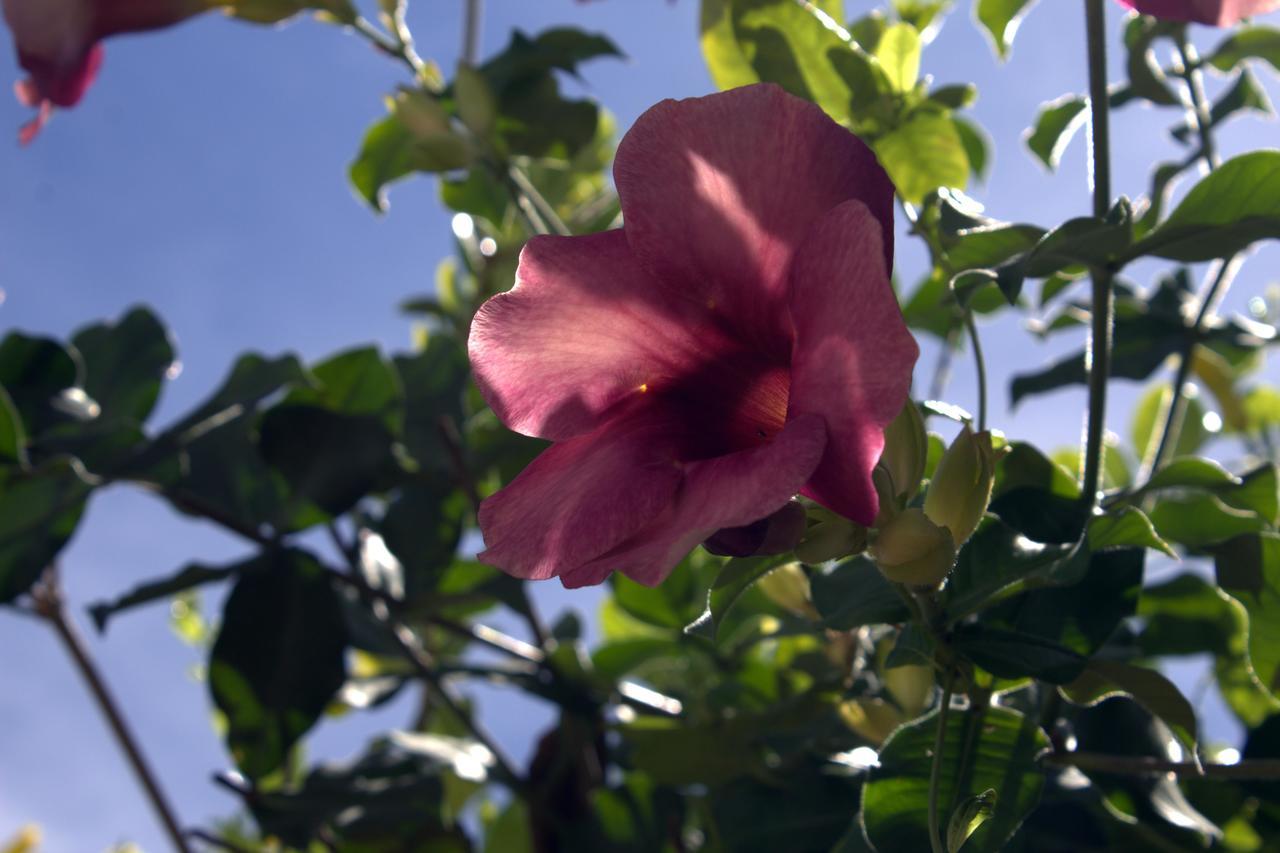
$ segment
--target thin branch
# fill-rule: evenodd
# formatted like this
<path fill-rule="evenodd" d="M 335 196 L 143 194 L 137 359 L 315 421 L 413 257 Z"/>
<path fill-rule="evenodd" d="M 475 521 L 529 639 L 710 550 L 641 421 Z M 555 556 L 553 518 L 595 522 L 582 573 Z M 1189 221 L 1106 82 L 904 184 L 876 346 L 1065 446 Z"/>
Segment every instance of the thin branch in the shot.
<path fill-rule="evenodd" d="M 158 816 L 173 847 L 179 853 L 191 853 L 176 816 L 157 778 L 148 764 L 136 739 L 76 627 L 67 617 L 56 566 L 50 566 L 33 594 L 37 611 L 54 629 L 93 696 L 115 739 L 120 746 Z"/>
<path fill-rule="evenodd" d="M 939 807 L 939 787 L 947 730 L 947 724 L 955 678 L 954 672 L 948 672 L 940 701 L 930 775 L 928 794 L 928 824 L 931 847 L 934 853 L 946 853 L 940 830 Z"/>

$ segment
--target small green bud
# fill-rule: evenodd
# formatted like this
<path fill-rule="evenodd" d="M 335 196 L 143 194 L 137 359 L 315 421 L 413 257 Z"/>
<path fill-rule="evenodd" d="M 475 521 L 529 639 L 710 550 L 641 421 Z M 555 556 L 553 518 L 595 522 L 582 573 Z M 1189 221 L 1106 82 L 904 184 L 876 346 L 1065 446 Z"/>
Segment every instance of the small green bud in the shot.
<path fill-rule="evenodd" d="M 871 555 L 885 577 L 894 582 L 921 587 L 932 587 L 940 584 L 950 571 L 955 561 L 956 547 L 949 529 L 933 522 L 919 508 L 909 508 L 895 516 L 878 532 L 870 550 Z"/>
<path fill-rule="evenodd" d="M 997 455 L 993 448 L 991 433 L 987 431 L 974 433 L 966 424 L 939 462 L 924 502 L 924 512 L 934 523 L 946 527 L 951 533 L 957 547 L 967 541 L 978 525 L 990 501 Z"/>
<path fill-rule="evenodd" d="M 799 544 L 794 548 L 796 557 L 805 563 L 814 564 L 859 553 L 865 549 L 867 540 L 867 532 L 866 528 L 848 519 L 834 515 L 809 527 Z"/>
<path fill-rule="evenodd" d="M 427 140 L 445 134 L 451 133 L 448 114 L 435 98 L 420 90 L 401 87 L 391 104 L 392 111 L 401 124 L 418 140 Z"/>
<path fill-rule="evenodd" d="M 866 740 L 878 746 L 906 720 L 901 712 L 883 699 L 875 698 L 860 698 L 846 701 L 839 706 L 838 713 L 847 727 Z"/>
<path fill-rule="evenodd" d="M 926 465 L 928 449 L 928 441 L 924 422 L 917 405 L 908 399 L 902 410 L 885 430 L 885 445 L 878 464 L 888 473 L 892 481 L 892 490 L 896 498 L 904 502 L 908 501 L 918 490 Z"/>
<path fill-rule="evenodd" d="M 773 602 L 793 614 L 812 619 L 821 618 L 811 601 L 811 590 L 808 576 L 798 563 L 785 564 L 766 574 L 756 582 L 756 586 Z"/>

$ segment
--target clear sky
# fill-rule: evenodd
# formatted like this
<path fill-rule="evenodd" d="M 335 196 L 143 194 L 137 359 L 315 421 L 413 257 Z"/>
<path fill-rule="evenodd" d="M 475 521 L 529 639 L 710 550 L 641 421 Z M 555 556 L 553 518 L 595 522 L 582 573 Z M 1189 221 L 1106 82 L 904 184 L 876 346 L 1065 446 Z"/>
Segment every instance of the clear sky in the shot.
<path fill-rule="evenodd" d="M 429 290 L 436 263 L 450 252 L 449 221 L 430 178 L 395 186 L 390 215 L 378 218 L 353 198 L 344 174 L 366 126 L 382 115 L 381 97 L 404 78 L 400 67 L 337 30 L 306 19 L 268 30 L 209 16 L 164 33 L 112 40 L 100 79 L 76 110 L 60 114 L 28 149 L 0 142 L 0 328 L 64 336 L 84 324 L 147 302 L 170 324 L 184 369 L 165 390 L 155 423 L 171 419 L 211 391 L 239 351 L 295 351 L 310 359 L 370 341 L 391 349 L 408 347 L 410 323 L 394 309 L 403 298 Z M 165 849 L 152 817 L 70 665 L 47 628 L 6 611 L 0 614 L 0 840 L 28 820 L 44 825 L 49 851 L 93 851 L 127 839 Z M 1084 88 L 1082 13 L 1077 2 L 1042 2 L 1025 23 L 1010 63 L 999 67 L 961 2 L 925 58 L 924 69 L 941 83 L 974 82 L 982 93 L 974 115 L 994 134 L 997 154 L 991 183 L 972 190 L 994 216 L 1048 225 L 1089 211 L 1083 138 L 1074 142 L 1057 177 L 1046 174 L 1019 142 L 1040 102 Z M 230 813 L 237 804 L 208 781 L 228 760 L 209 723 L 206 691 L 186 673 L 199 656 L 169 635 L 163 606 L 125 615 L 90 643 L 187 824 Z M 584 66 L 585 91 L 613 111 L 624 129 L 653 101 L 712 91 L 698 50 L 696 0 L 600 0 L 487 0 L 484 53 L 501 49 L 514 26 L 531 33 L 558 23 L 606 32 L 630 58 Z M 97 496 L 62 564 L 73 610 L 196 559 L 214 563 L 239 556 L 244 546 L 204 525 L 180 518 L 139 492 L 117 488 Z M 1033 341 L 1011 317 L 983 328 L 994 377 L 993 425 L 1049 448 L 1075 442 L 1085 400 L 1079 391 L 1061 391 L 1007 413 L 1007 376 L 1080 344 L 1076 336 L 1047 347 Z M 1116 189 L 1133 197 L 1145 190 L 1147 165 L 1176 151 L 1162 130 L 1175 115 L 1131 107 L 1115 116 Z M 408 15 L 422 54 L 451 70 L 459 52 L 462 0 L 416 0 Z M 403 723 L 409 709 L 395 705 L 375 716 L 324 722 L 311 740 L 314 756 L 339 757 L 355 753 L 371 733 Z M 483 708 L 500 740 L 525 757 L 539 712 L 500 694 L 486 694 Z M 1220 136 L 1227 154 L 1277 142 L 1276 125 L 1246 118 Z M 1229 308 L 1274 279 L 1280 251 L 1269 247 L 1241 275 Z M 593 614 L 597 593 L 568 594 L 550 584 L 540 590 L 547 610 L 573 605 Z M 1125 432 L 1135 389 L 1119 383 L 1109 425 Z M 900 238 L 899 273 L 910 283 L 922 272 L 920 249 Z M 972 371 L 961 359 L 948 399 L 973 406 Z M 28 117 L 14 100 L 0 96 L 0 141 Z M 937 349 L 927 342 L 917 376 L 926 384 Z M 3 90 L 19 75 L 0 48 Z M 879 4 L 845 0 L 851 18 Z M 1212 731 L 1228 735 L 1233 729 L 1214 711 Z M 1196 38 L 1210 44 L 1218 34 L 1200 28 Z M 1109 10 L 1114 32 L 1122 16 L 1118 5 Z"/>

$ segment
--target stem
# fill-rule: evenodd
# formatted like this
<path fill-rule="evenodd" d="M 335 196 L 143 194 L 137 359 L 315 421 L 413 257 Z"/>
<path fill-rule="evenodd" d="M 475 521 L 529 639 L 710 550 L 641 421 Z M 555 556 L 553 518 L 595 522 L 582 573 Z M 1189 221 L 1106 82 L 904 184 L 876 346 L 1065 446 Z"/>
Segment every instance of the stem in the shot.
<path fill-rule="evenodd" d="M 947 732 L 947 724 L 954 685 L 954 672 L 948 672 L 940 702 L 929 783 L 928 808 L 928 821 L 930 840 L 933 853 L 947 853 L 940 833 L 938 791 L 941 773 L 942 760 Z"/>
<path fill-rule="evenodd" d="M 1044 764 L 1061 767 L 1073 766 L 1083 770 L 1134 776 L 1145 776 L 1171 774 L 1180 777 L 1204 777 L 1213 779 L 1250 780 L 1280 780 L 1280 759 L 1261 759 L 1245 760 L 1235 764 L 1197 764 L 1190 762 L 1174 762 L 1146 756 L 1118 756 L 1085 752 L 1064 752 L 1046 755 L 1043 760 Z"/>
<path fill-rule="evenodd" d="M 1212 116 L 1204 86 L 1203 74 L 1200 69 L 1201 64 L 1195 48 L 1187 36 L 1187 27 L 1182 27 L 1177 39 L 1177 47 L 1181 61 L 1179 74 L 1186 84 L 1187 89 L 1190 120 L 1194 123 L 1201 142 L 1201 151 L 1208 170 L 1212 171 L 1220 163 L 1212 133 Z"/>
<path fill-rule="evenodd" d="M 474 65 L 478 57 L 480 49 L 482 12 L 483 0 L 466 0 L 462 49 L 462 61 L 468 65 Z"/>
<path fill-rule="evenodd" d="M 978 402 L 977 426 L 979 432 L 985 431 L 987 422 L 987 371 L 974 316 L 972 311 L 966 308 L 964 314 L 965 325 L 973 348 L 977 380 Z"/>
<path fill-rule="evenodd" d="M 59 586 L 56 566 L 49 566 L 41 584 L 33 595 L 38 613 L 52 625 L 92 694 L 114 737 L 124 753 L 159 818 L 174 849 L 180 853 L 189 853 L 190 850 L 175 814 L 162 788 L 143 755 L 139 745 L 75 626 L 68 620 Z"/>
<path fill-rule="evenodd" d="M 1110 366 L 1114 308 L 1112 302 L 1112 272 L 1104 268 L 1093 268 L 1092 318 L 1089 355 L 1088 411 L 1082 479 L 1081 500 L 1093 507 L 1097 501 L 1103 450 L 1107 390 Z M 1090 99 L 1091 156 L 1094 216 L 1101 219 L 1107 215 L 1111 196 L 1108 100 L 1107 95 L 1105 13 L 1104 0 L 1085 0 L 1088 49 L 1088 68 Z"/>

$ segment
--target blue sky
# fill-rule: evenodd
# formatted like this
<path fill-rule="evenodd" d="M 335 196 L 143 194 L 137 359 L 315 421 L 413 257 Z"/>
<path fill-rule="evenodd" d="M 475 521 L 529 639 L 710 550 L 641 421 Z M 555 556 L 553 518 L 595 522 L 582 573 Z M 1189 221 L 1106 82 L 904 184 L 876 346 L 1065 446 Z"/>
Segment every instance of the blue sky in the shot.
<path fill-rule="evenodd" d="M 79 326 L 146 302 L 167 320 L 177 340 L 184 371 L 165 391 L 155 422 L 170 420 L 206 394 L 242 350 L 297 351 L 309 359 L 370 341 L 392 349 L 408 347 L 411 324 L 394 310 L 401 299 L 430 289 L 435 265 L 450 252 L 449 220 L 428 178 L 395 186 L 390 215 L 378 218 L 353 198 L 345 172 L 365 127 L 382 115 L 381 97 L 404 78 L 400 67 L 373 52 L 364 42 L 307 19 L 273 30 L 207 16 L 163 34 L 114 39 L 99 81 L 76 110 L 59 114 L 33 146 L 0 153 L 0 328 L 64 336 Z M 0 612 L 0 840 L 28 820 L 44 825 L 49 851 L 98 850 L 125 839 L 163 850 L 153 819 L 51 632 L 34 622 Z M 973 192 L 998 217 L 1048 224 L 1089 211 L 1083 138 L 1073 143 L 1057 176 L 1050 176 L 1024 151 L 1019 138 L 1041 102 L 1084 87 L 1082 18 L 1078 3 L 1044 3 L 1027 19 L 1008 65 L 997 64 L 962 3 L 926 54 L 924 69 L 941 83 L 976 82 L 982 94 L 974 113 L 997 141 L 994 177 Z M 209 723 L 205 687 L 185 675 L 199 657 L 169 635 L 162 607 L 118 619 L 107 637 L 89 640 L 184 820 L 192 824 L 231 812 L 236 804 L 208 781 L 228 761 Z M 630 58 L 586 65 L 584 90 L 614 112 L 622 129 L 653 101 L 711 91 L 697 45 L 697 2 L 655 0 L 487 0 L 483 52 L 499 50 L 515 26 L 530 32 L 565 22 L 609 34 Z M 210 527 L 177 517 L 156 501 L 135 491 L 114 489 L 98 496 L 62 563 L 74 610 L 198 557 L 211 562 L 239 556 L 244 546 Z M 993 425 L 1047 447 L 1073 443 L 1079 435 L 1084 395 L 1068 390 L 1007 412 L 1007 376 L 1079 343 L 1078 337 L 1047 347 L 1032 341 L 1012 317 L 983 327 L 993 374 Z M 1115 117 L 1116 192 L 1141 194 L 1149 162 L 1175 152 L 1161 129 L 1176 117 L 1131 107 Z M 418 0 L 408 15 L 423 55 L 452 69 L 460 46 L 462 0 Z M 403 723 L 408 709 L 394 706 L 376 716 L 323 723 L 312 741 L 314 755 L 337 757 L 355 752 L 371 732 Z M 542 711 L 488 693 L 484 706 L 498 737 L 523 757 Z M 1227 153 L 1276 143 L 1276 126 L 1246 118 L 1221 136 Z M 1244 270 L 1228 307 L 1261 290 L 1280 253 L 1271 247 Z M 542 588 L 545 608 L 576 606 L 593 613 L 597 596 Z M 973 406 L 972 369 L 961 359 L 948 398 Z M 1135 389 L 1118 385 L 1109 426 L 1124 432 Z M 919 249 L 902 238 L 897 269 L 911 283 L 922 269 Z M 0 139 L 28 117 L 15 101 L 0 96 Z M 936 350 L 926 343 L 919 374 L 926 383 Z M 851 18 L 877 4 L 845 0 Z M 1199 40 L 1211 44 L 1217 33 L 1200 29 Z M 1214 731 L 1232 731 L 1215 713 Z M 1122 14 L 1110 8 L 1113 32 Z"/>

